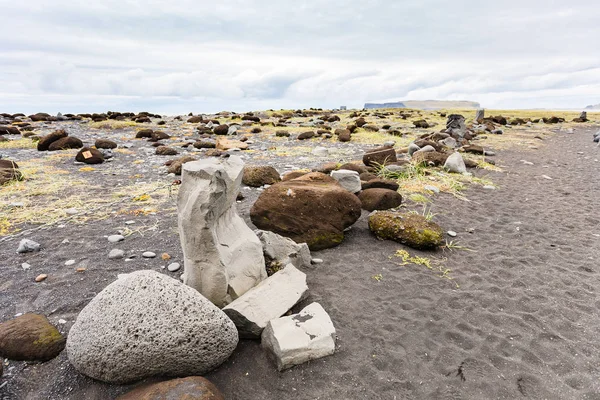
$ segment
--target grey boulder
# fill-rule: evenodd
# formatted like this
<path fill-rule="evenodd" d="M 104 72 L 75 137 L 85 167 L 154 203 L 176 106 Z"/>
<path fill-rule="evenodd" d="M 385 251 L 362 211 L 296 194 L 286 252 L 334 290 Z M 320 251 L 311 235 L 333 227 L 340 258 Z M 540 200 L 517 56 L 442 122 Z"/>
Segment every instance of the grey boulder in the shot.
<path fill-rule="evenodd" d="M 290 239 L 282 236 L 270 231 L 265 231 L 257 230 L 256 233 L 263 247 L 263 252 L 267 264 L 275 262 L 281 266 L 285 266 L 291 264 L 298 268 L 305 268 L 311 266 L 311 256 L 309 248 L 306 243 L 297 243 Z"/>
<path fill-rule="evenodd" d="M 461 154 L 457 152 L 455 152 L 449 156 L 444 164 L 444 168 L 450 172 L 463 174 L 467 172 L 466 166 Z"/>
<path fill-rule="evenodd" d="M 331 172 L 331 177 L 335 179 L 342 187 L 352 193 L 358 193 L 361 189 L 361 183 L 359 173 L 355 171 L 349 170 L 337 170 Z"/>
<path fill-rule="evenodd" d="M 143 270 L 122 275 L 98 294 L 80 313 L 69 333 L 66 346 L 69 360 L 78 371 L 97 380 L 114 383 L 125 383 L 139 380 L 152 376 L 179 376 L 202 375 L 220 365 L 231 355 L 238 342 L 238 334 L 234 324 L 224 313 L 194 289 L 168 276 L 150 270 Z"/>
<path fill-rule="evenodd" d="M 19 245 L 17 249 L 17 253 L 22 253 L 35 252 L 40 250 L 41 246 L 40 244 L 32 240 L 28 239 L 22 239 L 19 244 Z"/>

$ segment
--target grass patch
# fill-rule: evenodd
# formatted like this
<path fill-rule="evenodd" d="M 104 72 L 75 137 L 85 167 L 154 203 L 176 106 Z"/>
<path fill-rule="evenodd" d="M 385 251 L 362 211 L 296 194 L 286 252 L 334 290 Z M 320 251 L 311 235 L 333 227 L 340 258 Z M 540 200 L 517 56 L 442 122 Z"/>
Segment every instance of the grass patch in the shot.
<path fill-rule="evenodd" d="M 37 147 L 37 143 L 28 138 L 23 138 L 19 139 L 11 140 L 0 142 L 0 149 L 32 149 Z"/>
<path fill-rule="evenodd" d="M 438 277 L 452 281 L 456 286 L 456 288 L 459 288 L 459 285 L 450 274 L 451 273 L 451 269 L 445 267 L 443 264 L 446 260 L 445 258 L 441 259 L 424 257 L 416 256 L 412 256 L 408 251 L 401 249 L 396 251 L 394 257 L 400 258 L 401 262 L 397 264 L 401 266 L 412 265 L 423 266 L 430 270 L 435 272 Z"/>
<path fill-rule="evenodd" d="M 88 125 L 89 127 L 94 129 L 115 130 L 141 126 L 141 125 L 136 122 L 132 121 L 105 120 L 107 121 L 91 122 Z"/>

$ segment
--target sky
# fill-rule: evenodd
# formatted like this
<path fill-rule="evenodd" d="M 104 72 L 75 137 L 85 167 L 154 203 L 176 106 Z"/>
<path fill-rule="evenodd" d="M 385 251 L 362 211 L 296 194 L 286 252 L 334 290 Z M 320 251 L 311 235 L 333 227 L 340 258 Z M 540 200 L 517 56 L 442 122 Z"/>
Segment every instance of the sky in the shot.
<path fill-rule="evenodd" d="M 364 103 L 409 100 L 469 100 L 479 102 L 483 107 L 501 109 L 526 108 L 581 109 L 587 105 L 600 103 L 600 53 L 597 42 L 600 35 L 600 2 L 576 0 L 465 1 L 429 0 L 330 0 L 326 1 L 278 0 L 95 0 L 90 2 L 75 0 L 0 0 L 0 112 L 59 112 L 146 111 L 171 114 L 314 107 L 331 108 L 362 108 Z"/>

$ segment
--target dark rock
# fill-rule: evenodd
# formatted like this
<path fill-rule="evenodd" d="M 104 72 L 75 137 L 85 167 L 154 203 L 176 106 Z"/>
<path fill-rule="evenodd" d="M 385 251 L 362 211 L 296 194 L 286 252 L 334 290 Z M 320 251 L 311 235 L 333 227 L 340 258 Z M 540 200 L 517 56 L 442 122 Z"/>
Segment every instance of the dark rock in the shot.
<path fill-rule="evenodd" d="M 363 163 L 367 166 L 371 166 L 384 165 L 390 163 L 396 162 L 397 158 L 396 153 L 393 147 L 381 147 L 375 149 L 369 150 L 364 154 L 363 159 Z"/>
<path fill-rule="evenodd" d="M 260 229 L 273 231 L 283 236 L 289 237 L 298 243 L 307 243 L 311 250 L 318 250 L 338 246 L 344 238 L 344 229 L 352 225 L 361 216 L 361 207 L 358 198 L 339 185 L 335 179 L 320 173 L 309 173 L 293 180 L 285 181 L 276 184 L 263 191 L 253 206 L 250 212 L 251 219 L 255 226 Z"/>
<path fill-rule="evenodd" d="M 184 156 L 180 158 L 172 161 L 169 166 L 168 171 L 168 173 L 172 173 L 176 175 L 181 175 L 182 167 L 182 165 L 188 162 L 197 160 L 195 157 L 191 156 Z"/>
<path fill-rule="evenodd" d="M 102 153 L 98 150 L 94 148 L 84 147 L 76 154 L 76 161 L 81 162 L 88 164 L 99 164 L 104 162 L 104 157 Z"/>
<path fill-rule="evenodd" d="M 0 324 L 0 356 L 13 360 L 20 361 L 47 361 L 53 359 L 64 349 L 66 340 L 54 326 L 50 324 L 47 318 L 43 315 L 31 314 L 24 314 L 24 315 Z"/>
<path fill-rule="evenodd" d="M 51 121 L 55 118 L 53 116 L 52 118 L 49 114 L 45 113 L 39 113 L 28 116 L 30 119 L 35 122 L 44 121 Z"/>
<path fill-rule="evenodd" d="M 368 172 L 366 167 L 353 163 L 346 163 L 338 167 L 337 170 L 348 170 L 355 171 L 359 173 L 359 175 L 362 173 Z"/>
<path fill-rule="evenodd" d="M 315 136 L 314 132 L 310 131 L 306 131 L 308 132 L 304 132 L 298 135 L 297 139 L 300 140 L 304 140 L 313 138 Z"/>
<path fill-rule="evenodd" d="M 308 171 L 304 171 L 301 170 L 297 171 L 292 171 L 283 175 L 282 180 L 283 181 L 288 181 L 305 175 L 309 173 Z"/>
<path fill-rule="evenodd" d="M 48 148 L 48 151 L 53 151 L 69 149 L 77 149 L 83 147 L 83 142 L 79 139 L 75 137 L 71 136 L 66 136 L 68 137 L 61 138 L 51 143 Z"/>
<path fill-rule="evenodd" d="M 354 125 L 356 125 L 358 127 L 362 127 L 367 124 L 367 123 L 365 119 L 361 117 L 354 121 Z"/>
<path fill-rule="evenodd" d="M 202 116 L 193 116 L 186 121 L 189 123 L 200 123 L 204 122 Z"/>
<path fill-rule="evenodd" d="M 413 121 L 413 125 L 417 128 L 428 128 L 430 127 L 429 123 L 425 120 L 421 119 L 422 120 Z"/>
<path fill-rule="evenodd" d="M 277 131 L 276 132 L 276 136 L 279 137 L 289 137 L 290 135 L 291 134 L 287 131 L 281 130 Z"/>
<path fill-rule="evenodd" d="M 3 185 L 9 182 L 16 180 L 20 180 L 23 178 L 22 174 L 19 169 L 19 166 L 15 162 L 7 160 L 0 160 L 0 185 Z"/>
<path fill-rule="evenodd" d="M 135 137 L 138 138 L 151 138 L 152 136 L 153 130 L 151 129 L 142 129 L 137 132 Z"/>
<path fill-rule="evenodd" d="M 39 141 L 37 146 L 37 150 L 40 151 L 47 151 L 49 150 L 49 146 L 54 142 L 60 139 L 65 138 L 68 136 L 67 132 L 63 130 L 58 130 L 54 132 L 42 137 Z"/>
<path fill-rule="evenodd" d="M 449 156 L 449 154 L 435 151 L 425 152 L 420 151 L 414 153 L 412 157 L 412 162 L 416 164 L 423 164 L 427 166 L 439 166 L 444 164 Z"/>
<path fill-rule="evenodd" d="M 370 172 L 364 172 L 366 173 L 361 173 L 359 176 L 361 181 L 366 182 L 370 181 L 374 179 L 378 179 L 378 176 Z M 363 188 L 364 190 L 364 187 Z"/>
<path fill-rule="evenodd" d="M 157 142 L 161 140 L 165 140 L 170 138 L 171 136 L 164 132 L 160 131 L 153 131 L 151 134 L 150 139 L 147 141 L 153 142 Z"/>
<path fill-rule="evenodd" d="M 362 208 L 369 211 L 380 210 L 386 210 L 400 206 L 402 202 L 402 196 L 396 191 L 383 188 L 372 188 L 361 191 L 358 197 L 362 203 Z"/>
<path fill-rule="evenodd" d="M 178 154 L 177 150 L 167 146 L 160 146 L 156 148 L 156 152 L 155 153 L 156 155 L 167 156 L 177 155 Z"/>
<path fill-rule="evenodd" d="M 194 147 L 198 149 L 205 148 L 209 148 L 213 149 L 216 147 L 216 143 L 214 141 L 200 140 L 193 144 L 193 148 Z"/>
<path fill-rule="evenodd" d="M 349 130 L 342 130 L 342 132 L 338 134 L 338 141 L 343 142 L 347 142 L 351 141 L 351 134 Z"/>
<path fill-rule="evenodd" d="M 477 154 L 482 155 L 484 154 L 484 150 L 482 146 L 476 145 L 466 145 L 468 146 L 463 146 L 462 149 L 465 152 L 473 154 Z"/>
<path fill-rule="evenodd" d="M 99 149 L 114 149 L 118 147 L 117 143 L 113 141 L 106 139 L 97 139 L 95 142 L 95 147 Z"/>
<path fill-rule="evenodd" d="M 361 184 L 362 190 L 372 189 L 376 188 L 385 189 L 396 191 L 399 189 L 399 184 L 395 181 L 387 179 L 383 179 L 376 177 Z M 361 178 L 362 180 L 362 173 Z"/>
<path fill-rule="evenodd" d="M 220 392 L 211 382 L 204 378 L 199 376 L 190 376 L 192 377 L 179 378 L 151 384 L 146 384 L 136 388 L 129 392 L 117 398 L 117 400 L 213 400 L 226 400 Z"/>
<path fill-rule="evenodd" d="M 17 135 L 21 133 L 17 127 L 11 126 L 0 126 L 0 135 Z"/>
<path fill-rule="evenodd" d="M 264 185 L 272 185 L 282 180 L 278 172 L 274 167 L 270 166 L 245 166 L 243 173 L 242 183 L 248 186 L 255 187 L 260 187 Z"/>
<path fill-rule="evenodd" d="M 227 135 L 229 128 L 230 127 L 226 124 L 221 124 L 223 125 L 219 125 L 213 128 L 213 132 L 218 135 Z"/>

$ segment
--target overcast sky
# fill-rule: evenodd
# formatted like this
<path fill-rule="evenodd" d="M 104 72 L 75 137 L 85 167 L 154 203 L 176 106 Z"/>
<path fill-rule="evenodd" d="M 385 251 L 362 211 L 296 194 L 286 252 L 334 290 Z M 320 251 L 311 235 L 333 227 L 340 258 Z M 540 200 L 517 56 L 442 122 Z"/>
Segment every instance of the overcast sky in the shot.
<path fill-rule="evenodd" d="M 486 108 L 580 108 L 600 102 L 600 3 L 587 0 L 450 1 L 444 0 L 330 0 L 326 1 L 278 0 L 97 0 L 91 1 L 65 0 L 0 0 L 0 112 L 45 112 L 151 111 L 167 114 L 311 107 L 361 107 L 366 102 L 439 99 L 479 101 Z"/>

